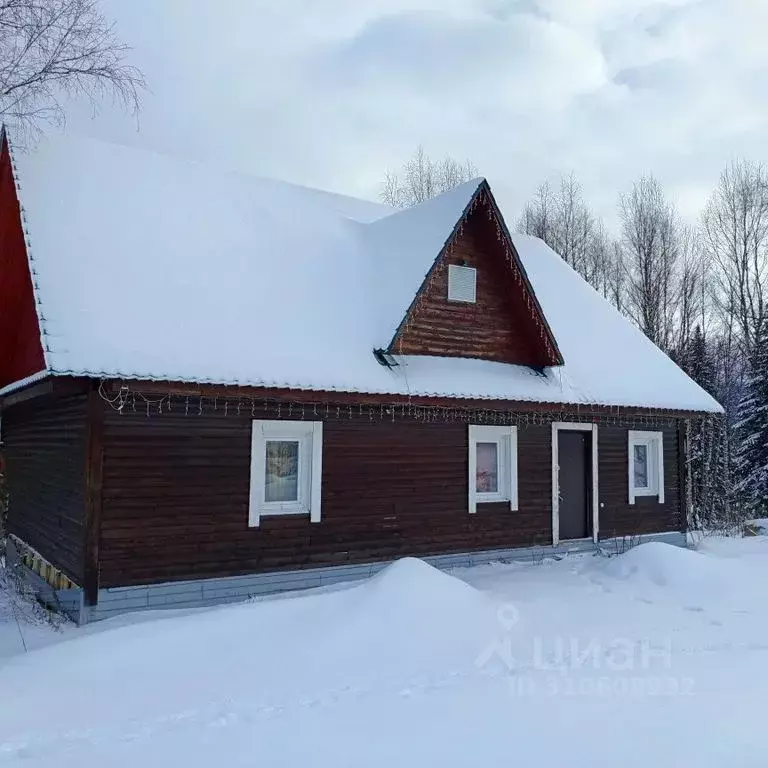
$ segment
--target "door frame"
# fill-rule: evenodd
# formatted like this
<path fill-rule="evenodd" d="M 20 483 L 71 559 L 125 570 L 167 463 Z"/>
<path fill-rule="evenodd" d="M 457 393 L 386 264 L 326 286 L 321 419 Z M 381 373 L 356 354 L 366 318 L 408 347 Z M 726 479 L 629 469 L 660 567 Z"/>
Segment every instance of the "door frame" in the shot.
<path fill-rule="evenodd" d="M 552 543 L 554 547 L 560 543 L 559 532 L 559 443 L 558 434 L 560 430 L 592 432 L 592 465 L 591 469 L 592 485 L 592 515 L 593 541 L 597 544 L 599 533 L 598 456 L 598 425 L 590 423 L 562 422 L 552 422 Z"/>

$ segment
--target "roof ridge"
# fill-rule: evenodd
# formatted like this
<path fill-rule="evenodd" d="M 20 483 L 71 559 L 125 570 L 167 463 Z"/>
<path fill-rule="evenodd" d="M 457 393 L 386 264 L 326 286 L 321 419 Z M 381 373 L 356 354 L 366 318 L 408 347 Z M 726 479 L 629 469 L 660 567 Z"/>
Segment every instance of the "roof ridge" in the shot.
<path fill-rule="evenodd" d="M 190 156 L 185 154 L 96 137 L 77 132 L 60 132 L 56 134 L 46 134 L 38 143 L 64 143 L 69 142 L 103 146 L 138 154 L 215 172 L 224 175 L 276 186 L 299 193 L 310 193 L 318 198 L 327 197 L 329 204 L 333 199 L 366 205 L 380 209 L 382 219 L 400 211 L 377 201 L 281 178 L 261 174 L 247 170 L 216 160 Z"/>
<path fill-rule="evenodd" d="M 368 226 L 374 225 L 386 221 L 390 221 L 396 217 L 407 215 L 412 215 L 423 211 L 443 202 L 450 197 L 458 197 L 458 190 L 462 191 L 471 189 L 472 193 L 468 198 L 465 208 L 461 215 L 465 213 L 473 198 L 477 193 L 481 186 L 488 183 L 486 178 L 481 176 L 463 182 L 439 194 L 428 198 L 414 205 L 401 208 L 394 208 L 386 215 L 369 223 Z"/>

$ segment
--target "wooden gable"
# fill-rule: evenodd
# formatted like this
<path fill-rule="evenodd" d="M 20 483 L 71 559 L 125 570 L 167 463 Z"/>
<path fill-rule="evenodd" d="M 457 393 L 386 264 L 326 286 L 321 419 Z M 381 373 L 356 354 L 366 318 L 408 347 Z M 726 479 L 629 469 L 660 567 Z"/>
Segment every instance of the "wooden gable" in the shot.
<path fill-rule="evenodd" d="M 0 388 L 39 372 L 45 368 L 45 364 L 31 276 L 28 262 L 20 209 L 7 141 L 3 135 L 0 156 Z"/>
<path fill-rule="evenodd" d="M 563 361 L 487 183 L 482 182 L 462 218 L 429 272 L 394 337 L 388 351 L 400 355 L 426 355 L 473 358 L 540 368 L 561 365 Z M 476 270 L 476 301 L 472 303 L 448 300 L 449 265 L 472 267 Z"/>

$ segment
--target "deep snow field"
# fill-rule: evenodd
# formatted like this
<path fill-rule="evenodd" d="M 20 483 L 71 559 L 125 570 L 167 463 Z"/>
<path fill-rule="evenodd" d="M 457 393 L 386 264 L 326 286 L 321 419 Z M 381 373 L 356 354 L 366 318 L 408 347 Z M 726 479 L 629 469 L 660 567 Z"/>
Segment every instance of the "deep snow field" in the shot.
<path fill-rule="evenodd" d="M 79 629 L 66 625 L 56 629 L 38 621 L 33 608 L 0 588 L 0 765 L 59 768 L 296 766 L 430 767 L 535 765 L 539 767 L 760 766 L 768 765 L 765 712 L 768 701 L 768 536 L 740 539 L 706 538 L 695 552 L 650 542 L 614 558 L 590 555 L 441 572 L 416 559 L 400 560 L 369 581 L 214 609 L 133 615 Z"/>

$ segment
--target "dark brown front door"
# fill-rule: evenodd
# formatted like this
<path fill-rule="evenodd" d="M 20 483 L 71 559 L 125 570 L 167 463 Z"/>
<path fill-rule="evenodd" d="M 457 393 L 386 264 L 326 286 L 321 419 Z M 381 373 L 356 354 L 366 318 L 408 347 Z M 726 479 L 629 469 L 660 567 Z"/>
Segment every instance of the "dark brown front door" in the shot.
<path fill-rule="evenodd" d="M 561 430 L 558 434 L 559 490 L 559 536 L 560 540 L 588 538 L 592 532 L 591 509 L 591 441 L 592 437 L 590 432 Z"/>

